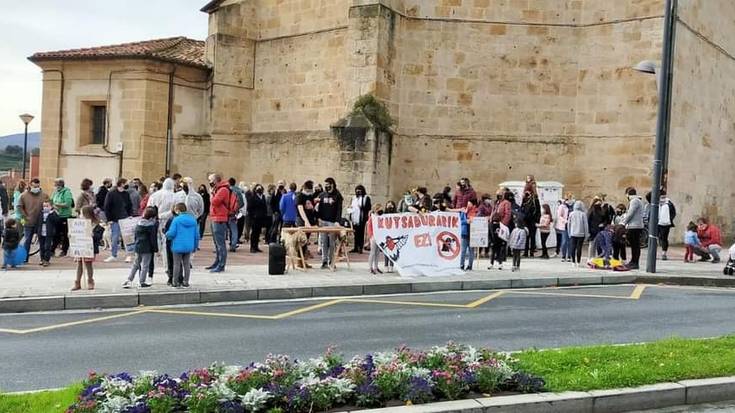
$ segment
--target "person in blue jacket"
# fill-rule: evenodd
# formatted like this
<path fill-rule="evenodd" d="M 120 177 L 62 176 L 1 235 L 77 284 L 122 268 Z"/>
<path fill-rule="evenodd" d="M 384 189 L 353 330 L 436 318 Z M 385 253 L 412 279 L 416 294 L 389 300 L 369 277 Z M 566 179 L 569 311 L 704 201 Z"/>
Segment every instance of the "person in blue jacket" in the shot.
<path fill-rule="evenodd" d="M 283 195 L 280 200 L 279 205 L 283 227 L 295 227 L 296 225 L 297 212 L 296 191 L 297 187 L 295 183 L 290 183 L 288 192 Z"/>
<path fill-rule="evenodd" d="M 196 219 L 192 214 L 188 213 L 185 203 L 179 203 L 174 206 L 173 211 L 175 215 L 165 236 L 172 241 L 171 248 L 173 255 L 173 270 L 172 285 L 175 287 L 180 287 L 189 288 L 189 283 L 191 266 L 190 263 L 192 253 L 197 250 L 200 238 Z"/>

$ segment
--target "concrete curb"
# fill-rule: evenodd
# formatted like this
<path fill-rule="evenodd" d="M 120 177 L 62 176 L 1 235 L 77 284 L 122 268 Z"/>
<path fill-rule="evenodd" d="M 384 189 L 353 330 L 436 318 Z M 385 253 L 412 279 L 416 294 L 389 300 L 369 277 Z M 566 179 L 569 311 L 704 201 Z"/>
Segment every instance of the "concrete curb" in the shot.
<path fill-rule="evenodd" d="M 546 393 L 496 397 L 435 403 L 423 405 L 404 406 L 367 410 L 357 410 L 352 412 L 391 413 L 414 413 L 419 412 L 450 413 L 618 413 L 667 407 L 719 402 L 735 399 L 735 377 L 696 380 L 687 380 L 676 383 L 664 383 L 631 388 L 583 392 Z"/>
<path fill-rule="evenodd" d="M 153 306 L 248 301 L 330 297 L 416 293 L 448 291 L 495 290 L 525 288 L 581 286 L 588 285 L 614 285 L 638 283 L 698 286 L 735 287 L 735 278 L 731 279 L 700 277 L 674 277 L 625 274 L 609 274 L 596 277 L 587 277 L 573 276 L 513 279 L 461 280 L 380 283 L 357 285 L 339 285 L 285 288 L 206 290 L 189 290 L 151 291 L 114 294 L 71 294 L 55 296 L 24 297 L 4 298 L 0 299 L 0 313 L 12 313 L 108 308 L 131 308 L 141 306 Z"/>

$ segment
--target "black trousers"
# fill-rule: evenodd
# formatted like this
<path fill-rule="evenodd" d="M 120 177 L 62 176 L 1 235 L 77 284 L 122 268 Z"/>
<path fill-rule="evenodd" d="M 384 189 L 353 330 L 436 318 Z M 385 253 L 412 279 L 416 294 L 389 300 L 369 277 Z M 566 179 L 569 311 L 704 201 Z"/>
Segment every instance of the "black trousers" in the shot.
<path fill-rule="evenodd" d="M 528 230 L 528 235 L 526 241 L 525 249 L 524 251 L 524 255 L 528 255 L 533 256 L 535 253 L 537 248 L 536 241 L 536 235 L 537 227 L 535 222 L 530 222 L 525 224 Z"/>
<path fill-rule="evenodd" d="M 548 239 L 550 235 L 550 232 L 541 232 L 540 237 L 541 235 L 542 251 L 542 257 L 548 257 L 547 242 Z"/>
<path fill-rule="evenodd" d="M 203 238 L 206 226 L 206 222 L 208 215 L 208 213 L 204 213 L 204 214 L 200 216 L 197 220 L 198 225 L 199 227 L 200 239 L 202 239 Z"/>
<path fill-rule="evenodd" d="M 559 255 L 562 241 L 562 234 L 560 231 L 556 230 L 556 245 L 555 249 L 556 255 Z"/>
<path fill-rule="evenodd" d="M 245 227 L 246 221 L 249 218 L 246 216 L 241 216 L 237 221 L 237 228 L 238 244 L 242 239 Z M 249 235 L 250 234 L 246 234 L 246 239 Z"/>
<path fill-rule="evenodd" d="M 640 242 L 641 240 L 642 229 L 627 229 L 627 238 L 629 243 L 631 247 L 631 257 L 630 264 L 639 265 L 641 250 Z"/>
<path fill-rule="evenodd" d="M 166 248 L 167 266 L 167 270 L 166 270 L 168 277 L 168 281 L 170 282 L 172 281 L 173 269 L 173 253 L 171 249 L 172 241 L 168 239 L 166 241 Z"/>
<path fill-rule="evenodd" d="M 272 241 L 273 243 L 273 238 L 271 238 L 272 233 L 273 221 L 273 217 L 269 216 L 268 216 L 264 218 L 263 219 L 261 226 L 262 224 L 262 232 L 264 236 L 265 243 L 269 245 Z"/>
<path fill-rule="evenodd" d="M 520 267 L 521 257 L 521 250 L 519 250 L 513 249 L 513 267 L 518 268 Z"/>
<path fill-rule="evenodd" d="M 664 253 L 668 251 L 669 243 L 669 235 L 671 227 L 672 226 L 663 226 L 659 225 L 658 228 L 658 236 L 661 248 Z"/>
<path fill-rule="evenodd" d="M 280 236 L 282 226 L 282 222 L 280 213 L 276 213 L 273 217 L 273 221 L 269 233 L 270 242 L 279 242 Z"/>
<path fill-rule="evenodd" d="M 364 246 L 365 242 L 364 238 L 365 234 L 365 223 L 361 223 L 354 226 L 354 235 L 355 243 L 354 250 L 362 253 Z"/>
<path fill-rule="evenodd" d="M 581 263 L 581 259 L 584 240 L 584 237 L 570 237 L 570 244 L 571 242 L 570 251 L 570 255 L 574 263 Z"/>
<path fill-rule="evenodd" d="M 68 218 L 59 218 L 58 222 L 55 229 L 55 235 L 53 241 L 52 248 L 51 246 L 52 254 L 60 246 L 62 253 L 66 254 L 69 248 L 68 225 Z"/>
<path fill-rule="evenodd" d="M 263 218 L 252 218 L 251 221 L 250 247 L 251 252 L 258 249 L 260 237 L 262 232 L 264 220 Z"/>
<path fill-rule="evenodd" d="M 40 248 L 41 261 L 49 262 L 55 250 L 53 246 L 54 246 L 54 239 L 51 237 L 38 236 L 38 240 Z"/>
<path fill-rule="evenodd" d="M 617 260 L 621 260 L 625 261 L 627 258 L 626 248 L 626 244 L 625 241 L 621 242 L 618 242 L 614 241 L 613 244 L 613 258 Z"/>
<path fill-rule="evenodd" d="M 503 241 L 495 241 L 492 246 L 491 265 L 497 262 L 501 265 L 506 259 L 507 243 Z"/>

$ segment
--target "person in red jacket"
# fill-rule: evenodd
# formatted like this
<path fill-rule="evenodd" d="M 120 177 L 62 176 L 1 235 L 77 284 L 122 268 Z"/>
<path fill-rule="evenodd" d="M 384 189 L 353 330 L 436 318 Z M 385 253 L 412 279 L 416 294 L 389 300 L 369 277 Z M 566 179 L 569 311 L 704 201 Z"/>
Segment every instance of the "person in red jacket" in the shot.
<path fill-rule="evenodd" d="M 455 194 L 453 201 L 452 208 L 457 209 L 467 208 L 468 202 L 472 199 L 477 199 L 477 195 L 475 191 L 472 187 L 468 178 L 461 178 L 458 183 L 458 189 Z"/>
<path fill-rule="evenodd" d="M 722 251 L 722 245 L 721 232 L 719 228 L 713 224 L 711 224 L 707 218 L 702 217 L 698 219 L 697 224 L 698 226 L 697 231 L 702 247 L 707 250 L 712 257 L 712 263 L 720 263 L 720 258 L 719 253 Z M 706 261 L 706 257 L 702 257 L 702 261 Z"/>
<path fill-rule="evenodd" d="M 211 227 L 215 248 L 216 255 L 213 264 L 205 268 L 214 273 L 223 272 L 225 268 L 227 258 L 226 235 L 228 228 L 228 223 L 229 217 L 232 212 L 232 200 L 233 194 L 229 186 L 229 182 L 222 179 L 221 175 L 217 174 L 209 175 L 209 183 L 212 188 L 212 194 L 210 204 L 210 212 L 209 217 L 211 221 Z"/>
<path fill-rule="evenodd" d="M 514 196 L 511 191 L 507 191 L 503 193 L 503 200 L 496 206 L 495 213 L 500 216 L 500 220 L 502 224 L 509 227 L 511 223 L 512 219 L 512 209 L 514 201 Z"/>

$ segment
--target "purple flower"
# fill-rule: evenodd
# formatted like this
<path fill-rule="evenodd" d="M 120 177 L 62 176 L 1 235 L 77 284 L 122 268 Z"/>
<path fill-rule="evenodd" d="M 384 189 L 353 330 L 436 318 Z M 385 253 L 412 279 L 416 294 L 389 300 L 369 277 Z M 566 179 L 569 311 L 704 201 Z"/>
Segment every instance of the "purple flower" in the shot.
<path fill-rule="evenodd" d="M 150 413 L 150 409 L 148 407 L 145 403 L 146 402 L 138 402 L 138 403 L 125 409 L 123 413 Z"/>
<path fill-rule="evenodd" d="M 424 378 L 419 376 L 412 376 L 409 380 L 407 391 L 403 398 L 408 401 L 419 403 L 427 402 L 434 399 L 433 392 L 433 388 L 430 382 Z"/>
<path fill-rule="evenodd" d="M 80 395 L 81 399 L 86 399 L 93 398 L 95 394 L 99 391 L 101 387 L 101 383 L 95 383 L 85 388 Z"/>
<path fill-rule="evenodd" d="M 355 391 L 358 395 L 362 395 L 376 397 L 380 396 L 380 390 L 373 382 L 369 382 L 361 385 L 357 387 Z"/>
<path fill-rule="evenodd" d="M 372 374 L 375 368 L 375 363 L 374 365 L 373 357 L 371 354 L 367 354 L 361 367 L 366 373 L 369 377 Z"/>
<path fill-rule="evenodd" d="M 133 379 L 128 373 L 124 372 L 122 372 L 115 375 L 110 376 L 111 379 L 118 379 L 126 381 L 130 383 L 134 382 L 133 381 Z"/>
<path fill-rule="evenodd" d="M 220 413 L 245 413 L 245 408 L 237 402 L 233 401 L 226 401 L 220 403 L 218 411 Z"/>

